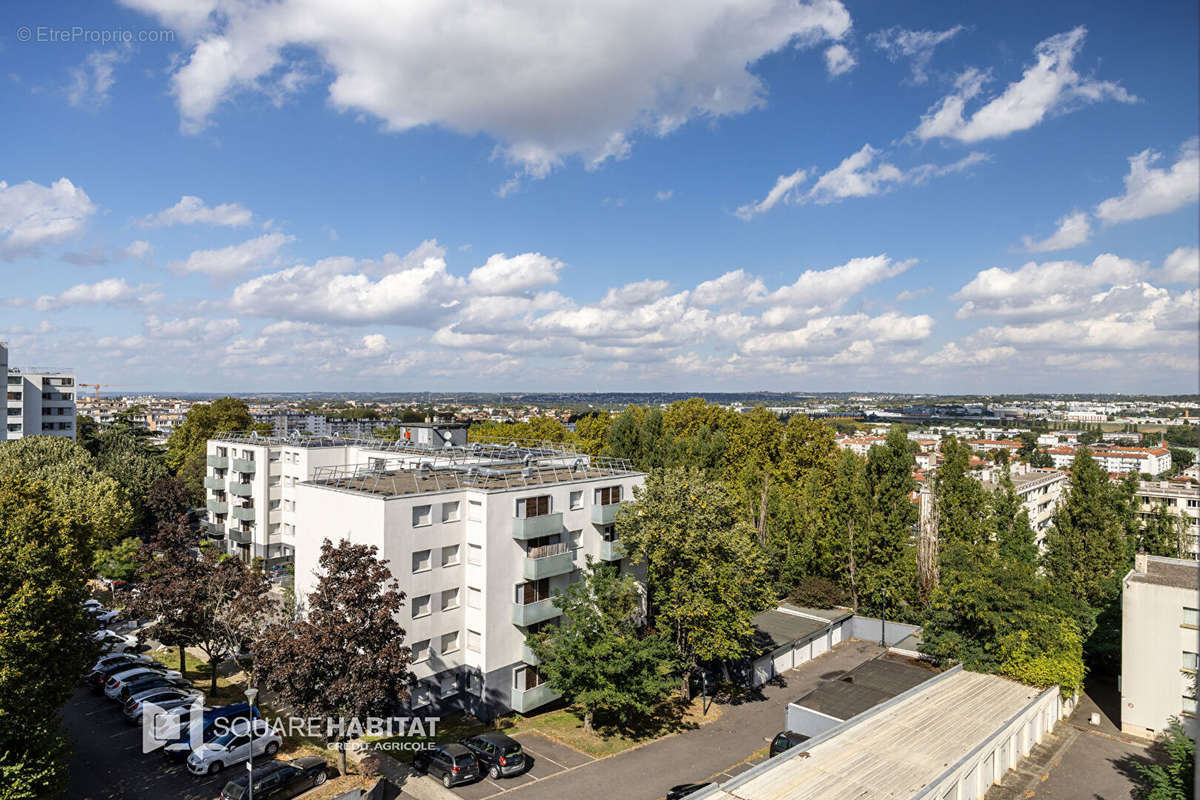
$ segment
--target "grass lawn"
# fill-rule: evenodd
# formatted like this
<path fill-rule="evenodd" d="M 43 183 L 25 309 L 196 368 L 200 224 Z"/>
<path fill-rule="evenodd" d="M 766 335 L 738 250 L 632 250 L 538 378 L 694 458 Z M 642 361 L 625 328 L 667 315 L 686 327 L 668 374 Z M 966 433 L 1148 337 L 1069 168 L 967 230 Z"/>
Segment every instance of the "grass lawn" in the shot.
<path fill-rule="evenodd" d="M 211 692 L 211 668 L 207 662 L 191 653 L 186 653 L 186 668 L 183 672 L 185 677 L 193 683 L 195 687 L 205 693 L 206 702 L 211 705 L 222 705 L 235 702 L 244 701 L 244 675 L 240 672 L 230 676 L 223 675 L 218 672 L 216 693 Z M 179 648 L 167 648 L 150 652 L 151 657 L 173 670 L 179 670 Z"/>

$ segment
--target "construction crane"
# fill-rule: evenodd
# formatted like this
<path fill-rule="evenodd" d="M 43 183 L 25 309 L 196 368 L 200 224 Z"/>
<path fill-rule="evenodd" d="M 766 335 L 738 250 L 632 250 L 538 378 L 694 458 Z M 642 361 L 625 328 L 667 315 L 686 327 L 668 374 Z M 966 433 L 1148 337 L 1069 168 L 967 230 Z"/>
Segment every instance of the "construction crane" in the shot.
<path fill-rule="evenodd" d="M 94 388 L 94 400 L 99 401 L 100 388 L 128 388 L 141 385 L 117 384 L 100 384 L 78 383 L 78 387 L 87 387 Z"/>

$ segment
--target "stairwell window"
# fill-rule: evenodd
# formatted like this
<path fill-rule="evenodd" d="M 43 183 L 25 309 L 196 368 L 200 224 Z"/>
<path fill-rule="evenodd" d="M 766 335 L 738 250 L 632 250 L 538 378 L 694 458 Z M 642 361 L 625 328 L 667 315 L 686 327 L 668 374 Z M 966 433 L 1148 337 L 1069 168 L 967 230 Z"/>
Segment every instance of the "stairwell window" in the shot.
<path fill-rule="evenodd" d="M 422 527 L 432 525 L 431 508 L 430 504 L 412 507 L 412 527 Z"/>
<path fill-rule="evenodd" d="M 458 608 L 460 604 L 460 591 L 458 587 L 445 590 L 441 593 L 441 602 L 443 611 L 453 610 Z"/>
<path fill-rule="evenodd" d="M 421 595 L 413 598 L 411 607 L 413 619 L 415 619 L 427 616 L 431 613 L 430 595 Z"/>
<path fill-rule="evenodd" d="M 412 644 L 412 650 L 413 662 L 417 663 L 428 660 L 431 654 L 430 647 L 430 640 L 422 640 Z"/>
<path fill-rule="evenodd" d="M 482 608 L 482 592 L 479 588 L 473 587 L 468 587 L 467 594 L 467 599 L 468 607 L 472 609 L 479 610 Z"/>
<path fill-rule="evenodd" d="M 415 551 L 412 555 L 412 571 L 414 574 L 428 571 L 432 569 L 431 560 L 431 551 L 427 549 L 420 551 Z"/>
<path fill-rule="evenodd" d="M 572 510 L 579 510 L 583 508 L 583 493 L 582 489 L 577 491 L 571 491 L 569 497 L 569 508 Z"/>
<path fill-rule="evenodd" d="M 481 652 L 481 635 L 478 631 L 467 630 L 467 651 L 478 653 Z"/>
<path fill-rule="evenodd" d="M 443 523 L 459 521 L 460 517 L 460 501 L 445 502 L 441 506 L 441 520 Z"/>
<path fill-rule="evenodd" d="M 443 634 L 441 638 L 441 654 L 450 654 L 459 650 L 459 631 Z"/>
<path fill-rule="evenodd" d="M 459 544 L 443 547 L 441 550 L 441 567 L 447 567 L 460 564 L 460 557 Z"/>

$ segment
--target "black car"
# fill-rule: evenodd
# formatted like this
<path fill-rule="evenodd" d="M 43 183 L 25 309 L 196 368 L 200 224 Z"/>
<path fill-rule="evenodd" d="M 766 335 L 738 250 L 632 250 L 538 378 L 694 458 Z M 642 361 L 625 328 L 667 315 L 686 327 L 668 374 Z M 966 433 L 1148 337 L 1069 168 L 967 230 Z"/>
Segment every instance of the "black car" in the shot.
<path fill-rule="evenodd" d="M 157 666 L 157 662 L 150 664 L 131 657 L 127 660 L 117 661 L 107 663 L 97 670 L 91 670 L 86 679 L 86 683 L 97 693 L 102 692 L 108 679 L 117 673 L 144 666 L 152 670 Z"/>
<path fill-rule="evenodd" d="M 295 797 L 314 787 L 322 785 L 328 777 L 328 766 L 322 758 L 310 756 L 287 761 L 272 761 L 255 766 L 253 795 L 256 800 L 281 800 Z M 249 774 L 232 779 L 226 783 L 218 800 L 243 800 L 248 797 Z"/>
<path fill-rule="evenodd" d="M 118 699 L 122 704 L 133 695 L 148 689 L 159 688 L 175 688 L 186 689 L 191 687 L 190 681 L 182 678 L 174 678 L 155 673 L 147 673 L 132 680 L 124 682 L 118 694 Z"/>
<path fill-rule="evenodd" d="M 792 731 L 783 731 L 776 735 L 771 742 L 769 750 L 769 757 L 773 757 L 787 750 L 796 745 L 808 740 L 809 737 Z"/>
<path fill-rule="evenodd" d="M 447 744 L 434 745 L 417 753 L 412 764 L 417 770 L 440 778 L 446 788 L 476 780 L 481 774 L 479 763 L 474 754 L 462 744 L 451 743 Z"/>
<path fill-rule="evenodd" d="M 709 781 L 705 783 L 695 783 L 683 784 L 672 787 L 666 794 L 665 800 L 681 800 L 694 794 L 705 788 L 716 786 L 717 785 Z"/>
<path fill-rule="evenodd" d="M 462 744 L 475 755 L 480 765 L 481 772 L 485 770 L 492 779 L 517 774 L 525 768 L 526 762 L 520 743 L 500 732 L 489 732 L 463 740 Z"/>

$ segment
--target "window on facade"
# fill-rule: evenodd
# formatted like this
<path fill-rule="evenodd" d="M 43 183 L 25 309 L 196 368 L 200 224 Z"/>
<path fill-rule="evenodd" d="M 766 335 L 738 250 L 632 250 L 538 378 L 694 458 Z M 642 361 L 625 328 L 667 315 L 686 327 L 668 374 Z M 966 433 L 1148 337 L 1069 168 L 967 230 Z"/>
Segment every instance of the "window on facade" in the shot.
<path fill-rule="evenodd" d="M 218 447 L 215 448 L 217 457 L 227 457 L 227 449 L 224 447 Z"/>
<path fill-rule="evenodd" d="M 422 640 L 412 644 L 412 654 L 414 662 L 419 662 L 427 660 L 430 656 L 430 640 Z"/>
<path fill-rule="evenodd" d="M 1182 666 L 1184 670 L 1197 671 L 1198 667 L 1198 653 L 1185 651 L 1182 654 Z"/>
<path fill-rule="evenodd" d="M 568 531 L 568 547 L 572 550 L 579 550 L 582 546 L 582 530 Z"/>
<path fill-rule="evenodd" d="M 473 587 L 468 587 L 467 592 L 467 597 L 468 607 L 472 609 L 482 609 L 482 592 L 479 588 Z"/>
<path fill-rule="evenodd" d="M 455 544 L 441 548 L 441 567 L 453 566 L 460 563 L 460 558 L 459 545 Z"/>
<path fill-rule="evenodd" d="M 545 578 L 535 581 L 528 581 L 516 585 L 516 592 L 515 603 L 525 605 L 549 599 L 550 595 L 549 578 Z"/>
<path fill-rule="evenodd" d="M 412 507 L 412 523 L 413 527 L 429 526 L 432 522 L 431 515 L 431 505 L 422 505 Z"/>
<path fill-rule="evenodd" d="M 412 572 L 416 573 L 428 571 L 432 568 L 431 561 L 431 551 L 427 549 L 413 552 L 412 557 Z"/>
<path fill-rule="evenodd" d="M 441 521 L 444 523 L 458 521 L 460 518 L 460 505 L 459 501 L 445 502 L 441 506 Z"/>
<path fill-rule="evenodd" d="M 468 503 L 468 521 L 482 521 L 482 504 L 480 501 L 470 500 Z"/>
<path fill-rule="evenodd" d="M 550 513 L 551 503 L 551 499 L 549 495 L 543 495 L 541 496 L 517 499 L 516 504 L 516 515 L 520 518 L 529 518 L 547 515 Z"/>
<path fill-rule="evenodd" d="M 468 564 L 477 566 L 482 565 L 482 547 L 477 544 L 468 544 Z"/>
<path fill-rule="evenodd" d="M 621 492 L 622 486 L 617 486 L 607 487 L 595 489 L 595 495 L 594 502 L 598 505 L 609 505 L 621 502 Z"/>
<path fill-rule="evenodd" d="M 412 615 L 414 619 L 426 616 L 431 613 L 431 609 L 430 594 L 413 597 L 411 605 Z"/>
<path fill-rule="evenodd" d="M 525 665 L 514 669 L 514 689 L 523 691 L 528 690 L 540 685 L 546 681 L 534 666 Z"/>
<path fill-rule="evenodd" d="M 441 638 L 441 654 L 447 654 L 459 651 L 459 631 L 443 634 Z"/>
<path fill-rule="evenodd" d="M 1197 702 L 1195 697 L 1182 696 L 1182 713 L 1195 716 L 1197 712 Z"/>
<path fill-rule="evenodd" d="M 471 652 L 481 652 L 481 635 L 478 631 L 467 630 L 467 650 Z"/>
<path fill-rule="evenodd" d="M 243 460 L 248 461 L 254 461 L 254 457 L 255 455 L 254 451 L 248 450 L 243 450 L 242 455 Z"/>
<path fill-rule="evenodd" d="M 582 489 L 578 491 L 571 491 L 569 497 L 569 508 L 572 510 L 580 510 L 583 506 L 583 494 Z"/>
<path fill-rule="evenodd" d="M 450 589 L 444 590 L 441 594 L 441 607 L 443 611 L 455 609 L 459 607 L 460 603 L 460 591 L 458 586 Z"/>
<path fill-rule="evenodd" d="M 1183 615 L 1182 624 L 1191 627 L 1200 627 L 1200 609 L 1185 607 L 1183 609 Z"/>
<path fill-rule="evenodd" d="M 618 536 L 614 524 L 601 527 L 600 532 L 602 541 L 607 542 L 614 542 L 618 540 Z"/>

